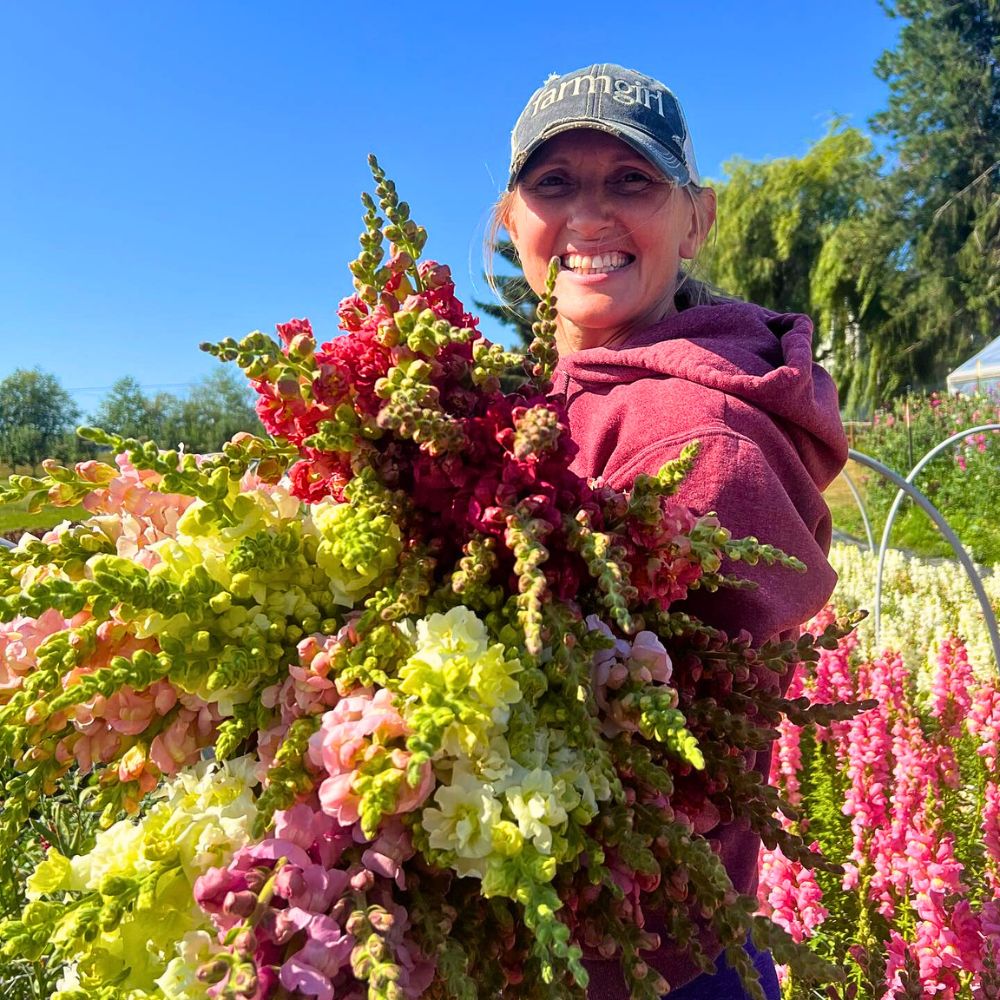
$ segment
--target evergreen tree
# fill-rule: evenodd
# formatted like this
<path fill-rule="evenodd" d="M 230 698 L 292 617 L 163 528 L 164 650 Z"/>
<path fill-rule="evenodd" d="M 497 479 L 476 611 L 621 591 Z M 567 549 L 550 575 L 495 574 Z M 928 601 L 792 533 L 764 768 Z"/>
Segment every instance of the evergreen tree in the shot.
<path fill-rule="evenodd" d="M 495 252 L 509 265 L 516 269 L 517 273 L 510 275 L 494 274 L 494 281 L 502 304 L 475 301 L 475 305 L 482 312 L 513 328 L 522 346 L 526 347 L 533 338 L 531 327 L 535 319 L 535 310 L 539 300 L 525 280 L 514 244 L 509 240 L 498 240 Z"/>
<path fill-rule="evenodd" d="M 895 246 L 894 262 L 902 280 L 896 322 L 899 339 L 889 358 L 914 387 L 939 387 L 947 371 L 986 343 L 1000 329 L 1000 4 L 991 0 L 879 0 L 890 16 L 905 19 L 898 47 L 882 54 L 874 71 L 890 88 L 888 107 L 872 118 L 872 128 L 890 138 L 897 162 L 887 181 L 889 197 L 884 209 L 871 217 L 869 230 Z"/>

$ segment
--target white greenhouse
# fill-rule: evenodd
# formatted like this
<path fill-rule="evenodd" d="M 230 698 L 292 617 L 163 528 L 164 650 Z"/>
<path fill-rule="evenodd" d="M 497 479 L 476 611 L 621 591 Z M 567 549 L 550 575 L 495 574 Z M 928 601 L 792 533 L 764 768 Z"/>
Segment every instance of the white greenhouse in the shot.
<path fill-rule="evenodd" d="M 973 393 L 977 391 L 1000 393 L 1000 337 L 997 337 L 979 352 L 951 372 L 947 377 L 947 390 L 951 393 Z"/>

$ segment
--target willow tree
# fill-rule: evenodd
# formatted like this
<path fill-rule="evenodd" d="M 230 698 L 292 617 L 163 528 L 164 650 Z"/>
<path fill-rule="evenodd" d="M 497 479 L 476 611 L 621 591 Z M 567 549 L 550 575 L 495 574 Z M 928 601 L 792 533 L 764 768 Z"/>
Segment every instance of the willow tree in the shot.
<path fill-rule="evenodd" d="M 715 183 L 719 204 L 717 233 L 703 253 L 702 263 L 710 279 L 724 290 L 778 311 L 796 311 L 812 315 L 817 325 L 816 356 L 833 368 L 849 410 L 863 409 L 886 390 L 882 348 L 892 313 L 888 303 L 894 283 L 891 245 L 874 245 L 864 223 L 883 201 L 881 159 L 874 153 L 870 138 L 839 121 L 802 156 L 754 162 L 737 157 L 724 164 L 725 178 Z"/>

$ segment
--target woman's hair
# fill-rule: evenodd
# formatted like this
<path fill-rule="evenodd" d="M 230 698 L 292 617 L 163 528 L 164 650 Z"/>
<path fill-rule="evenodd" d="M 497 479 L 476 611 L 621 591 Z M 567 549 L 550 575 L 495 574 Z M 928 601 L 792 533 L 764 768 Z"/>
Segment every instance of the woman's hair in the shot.
<path fill-rule="evenodd" d="M 738 297 L 727 294 L 696 274 L 698 265 L 696 259 L 679 269 L 674 294 L 675 305 L 678 311 L 697 305 L 714 305 L 737 301 Z M 497 283 L 494 267 L 494 262 L 501 233 L 504 229 L 514 195 L 514 191 L 504 191 L 493 207 L 485 229 L 483 245 L 485 278 L 494 294 L 504 307 L 512 310 L 519 303 L 506 300 Z M 698 195 L 704 188 L 692 183 L 679 188 L 693 201 L 696 214 L 703 212 L 701 200 Z"/>

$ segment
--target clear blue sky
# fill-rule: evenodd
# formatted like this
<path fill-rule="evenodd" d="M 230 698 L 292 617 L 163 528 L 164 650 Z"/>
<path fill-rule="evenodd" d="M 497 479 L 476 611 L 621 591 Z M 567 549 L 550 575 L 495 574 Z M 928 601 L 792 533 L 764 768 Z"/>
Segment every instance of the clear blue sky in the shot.
<path fill-rule="evenodd" d="M 323 340 L 336 334 L 336 303 L 352 289 L 345 263 L 356 255 L 367 153 L 374 150 L 429 233 L 428 255 L 451 265 L 464 300 L 490 296 L 481 279 L 483 221 L 505 178 L 510 127 L 528 97 L 547 75 L 598 61 L 618 62 L 657 76 L 676 92 L 685 106 L 702 174 L 719 177 L 725 159 L 801 155 L 837 114 L 860 126 L 886 102 L 886 88 L 871 72 L 879 52 L 894 45 L 900 23 L 887 18 L 876 1 L 722 0 L 546 4 L 516 0 L 489 2 L 370 3 L 159 0 L 90 3 L 33 0 L 0 8 L 0 129 L 0 378 L 19 367 L 39 367 L 56 375 L 86 412 L 122 374 L 178 393 L 217 366 L 196 344 L 307 315 Z M 484 323 L 485 333 L 503 338 L 500 327 Z"/>

